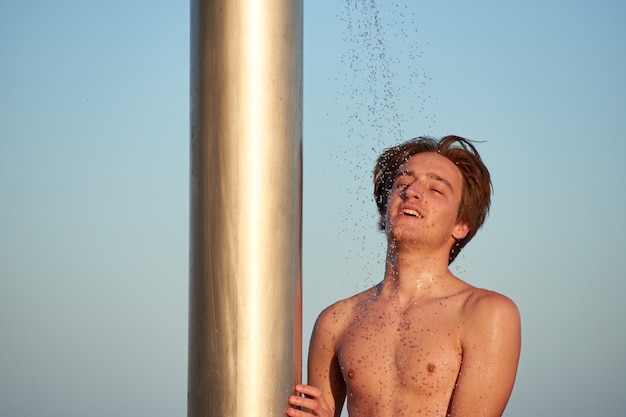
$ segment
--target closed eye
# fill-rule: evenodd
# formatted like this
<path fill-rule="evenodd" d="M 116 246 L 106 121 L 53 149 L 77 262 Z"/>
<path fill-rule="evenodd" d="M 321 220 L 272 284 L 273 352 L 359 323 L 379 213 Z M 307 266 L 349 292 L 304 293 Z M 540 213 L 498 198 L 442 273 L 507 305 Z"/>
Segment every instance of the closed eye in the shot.
<path fill-rule="evenodd" d="M 411 180 L 405 177 L 403 178 L 398 178 L 395 183 L 393 187 L 399 190 L 402 191 L 409 187 L 411 183 Z"/>

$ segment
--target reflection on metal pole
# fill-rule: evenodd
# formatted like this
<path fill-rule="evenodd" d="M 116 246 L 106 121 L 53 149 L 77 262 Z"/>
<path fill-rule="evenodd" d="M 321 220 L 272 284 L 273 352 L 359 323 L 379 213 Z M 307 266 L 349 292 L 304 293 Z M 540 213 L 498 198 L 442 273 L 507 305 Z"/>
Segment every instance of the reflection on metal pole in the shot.
<path fill-rule="evenodd" d="M 191 0 L 191 155 L 189 368 L 188 417 L 213 416 L 283 416 L 293 385 L 301 380 L 301 257 L 302 113 L 302 0 Z"/>

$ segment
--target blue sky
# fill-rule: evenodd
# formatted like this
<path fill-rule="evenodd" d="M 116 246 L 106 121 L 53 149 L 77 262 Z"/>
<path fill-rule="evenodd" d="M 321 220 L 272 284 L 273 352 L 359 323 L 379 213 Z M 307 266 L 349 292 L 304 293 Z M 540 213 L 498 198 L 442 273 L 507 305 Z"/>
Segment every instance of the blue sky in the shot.
<path fill-rule="evenodd" d="M 505 416 L 621 416 L 626 408 L 623 347 L 626 343 L 626 267 L 620 254 L 626 229 L 626 166 L 623 162 L 626 145 L 626 3 L 617 1 L 441 2 L 316 0 L 304 3 L 304 339 L 308 338 L 315 316 L 327 305 L 378 282 L 382 276 L 383 237 L 377 230 L 370 183 L 374 159 L 382 149 L 414 136 L 456 134 L 484 142 L 478 146 L 491 171 L 495 190 L 491 216 L 451 269 L 472 284 L 502 292 L 517 302 L 523 318 L 523 347 L 517 383 Z M 182 1 L 6 1 L 0 1 L 0 397 L 0 417 L 186 415 L 189 155 L 189 5 Z"/>

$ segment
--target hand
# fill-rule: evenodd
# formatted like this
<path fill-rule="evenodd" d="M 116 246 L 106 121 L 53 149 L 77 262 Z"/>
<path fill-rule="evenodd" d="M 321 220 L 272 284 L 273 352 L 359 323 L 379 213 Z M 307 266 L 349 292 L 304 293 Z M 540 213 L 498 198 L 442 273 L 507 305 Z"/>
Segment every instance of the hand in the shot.
<path fill-rule="evenodd" d="M 295 388 L 296 392 L 301 395 L 291 395 L 288 400 L 291 407 L 286 410 L 286 414 L 291 417 L 304 417 L 308 416 L 333 417 L 330 408 L 325 400 L 321 390 L 319 388 L 307 385 L 298 384 Z"/>

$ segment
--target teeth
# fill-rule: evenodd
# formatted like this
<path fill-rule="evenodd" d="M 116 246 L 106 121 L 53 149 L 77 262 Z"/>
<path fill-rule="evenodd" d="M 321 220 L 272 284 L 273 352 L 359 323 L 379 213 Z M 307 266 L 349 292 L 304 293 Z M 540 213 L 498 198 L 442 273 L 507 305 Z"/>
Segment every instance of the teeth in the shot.
<path fill-rule="evenodd" d="M 421 216 L 417 211 L 410 209 L 404 209 L 402 210 L 403 214 L 404 214 L 416 217 L 421 218 Z"/>

